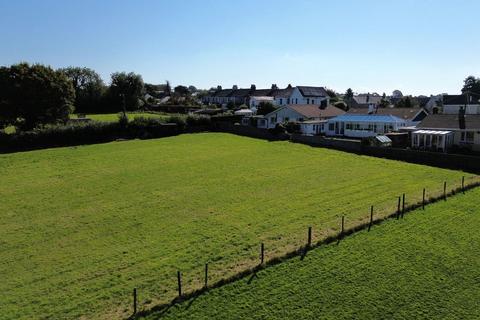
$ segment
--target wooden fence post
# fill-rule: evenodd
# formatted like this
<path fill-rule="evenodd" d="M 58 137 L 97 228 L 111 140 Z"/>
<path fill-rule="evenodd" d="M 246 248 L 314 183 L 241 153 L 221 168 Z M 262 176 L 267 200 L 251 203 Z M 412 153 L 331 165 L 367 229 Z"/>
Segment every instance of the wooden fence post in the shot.
<path fill-rule="evenodd" d="M 312 235 L 312 227 L 310 227 L 312 226 L 308 227 L 308 234 L 307 247 L 311 247 Z"/>
<path fill-rule="evenodd" d="M 446 202 L 446 187 L 447 183 L 448 182 L 444 181 L 444 199 Z"/>
<path fill-rule="evenodd" d="M 402 219 L 403 219 L 405 211 L 405 196 L 406 196 L 404 192 L 402 198 L 403 198 L 402 203 Z"/>
<path fill-rule="evenodd" d="M 181 276 L 181 272 L 179 271 L 177 271 L 177 275 L 178 289 L 178 296 L 181 297 L 182 295 L 182 291 Z"/>
<path fill-rule="evenodd" d="M 426 190 L 427 189 L 423 188 L 423 192 L 422 205 L 422 209 L 425 210 L 425 200 Z"/>
<path fill-rule="evenodd" d="M 368 226 L 368 230 L 369 232 L 373 223 L 373 206 L 371 206 L 370 219 L 369 228 Z"/>
<path fill-rule="evenodd" d="M 260 256 L 261 260 L 261 264 L 265 263 L 264 262 L 264 243 L 261 243 L 261 252 Z"/>
<path fill-rule="evenodd" d="M 205 266 L 205 280 L 204 287 L 207 288 L 208 284 L 208 263 L 206 263 Z"/>
<path fill-rule="evenodd" d="M 133 290 L 133 315 L 136 315 L 137 313 L 137 290 L 135 287 Z"/>
<path fill-rule="evenodd" d="M 398 198 L 397 211 L 396 219 L 398 220 L 400 216 L 401 199 L 400 195 Z"/>
<path fill-rule="evenodd" d="M 346 217 L 342 216 L 341 225 L 341 234 L 343 237 L 344 231 L 344 221 L 345 219 L 344 218 Z"/>
<path fill-rule="evenodd" d="M 462 176 L 462 193 L 464 194 L 465 193 L 465 189 L 464 184 L 465 176 Z"/>

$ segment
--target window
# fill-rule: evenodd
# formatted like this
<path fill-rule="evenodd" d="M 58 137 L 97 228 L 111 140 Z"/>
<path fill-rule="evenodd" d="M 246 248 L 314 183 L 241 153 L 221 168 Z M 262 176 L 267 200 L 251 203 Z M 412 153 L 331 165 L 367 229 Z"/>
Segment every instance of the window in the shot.
<path fill-rule="evenodd" d="M 358 124 L 355 124 L 355 128 L 354 126 L 355 130 L 360 130 L 360 124 L 356 123 Z"/>
<path fill-rule="evenodd" d="M 304 119 L 302 118 L 298 118 L 299 123 L 300 122 L 304 121 Z"/>
<path fill-rule="evenodd" d="M 307 99 L 307 104 L 310 104 L 310 99 Z"/>
<path fill-rule="evenodd" d="M 279 101 L 279 104 L 282 105 L 283 104 L 283 100 L 282 97 Z"/>
<path fill-rule="evenodd" d="M 287 99 L 287 104 L 290 104 L 290 98 Z"/>
<path fill-rule="evenodd" d="M 329 127 L 328 125 L 329 131 L 334 131 L 335 129 L 334 123 L 329 123 Z"/>
<path fill-rule="evenodd" d="M 353 128 L 353 127 L 351 123 L 346 123 L 346 129 L 348 130 L 352 130 Z"/>
<path fill-rule="evenodd" d="M 284 119 L 286 123 L 287 122 L 289 121 L 289 117 L 285 117 Z"/>
<path fill-rule="evenodd" d="M 270 119 L 270 123 L 275 123 L 275 117 L 271 117 Z"/>
<path fill-rule="evenodd" d="M 298 98 L 295 99 L 295 104 L 298 104 Z"/>

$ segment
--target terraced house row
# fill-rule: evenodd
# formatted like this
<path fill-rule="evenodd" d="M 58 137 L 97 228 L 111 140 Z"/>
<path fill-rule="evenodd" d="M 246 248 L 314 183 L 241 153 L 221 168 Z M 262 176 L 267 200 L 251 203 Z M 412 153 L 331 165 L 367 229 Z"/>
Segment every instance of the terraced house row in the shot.
<path fill-rule="evenodd" d="M 203 98 L 203 103 L 212 104 L 217 104 L 226 105 L 230 103 L 237 105 L 246 105 L 252 108 L 256 108 L 260 102 L 269 102 L 276 106 L 295 105 L 315 105 L 328 106 L 330 99 L 324 87 L 302 86 L 293 87 L 289 84 L 286 88 L 280 89 L 276 84 L 272 84 L 271 89 L 257 89 L 253 83 L 249 89 L 242 89 L 235 85 L 230 89 L 224 89 L 219 85 L 216 90 L 211 90 L 208 95 Z"/>

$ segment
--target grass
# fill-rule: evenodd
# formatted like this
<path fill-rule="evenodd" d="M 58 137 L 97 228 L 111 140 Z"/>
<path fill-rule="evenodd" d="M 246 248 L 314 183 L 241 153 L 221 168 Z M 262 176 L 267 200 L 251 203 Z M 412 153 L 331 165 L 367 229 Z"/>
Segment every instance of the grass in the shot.
<path fill-rule="evenodd" d="M 131 120 L 132 120 L 136 117 L 140 117 L 158 119 L 165 119 L 170 117 L 172 115 L 155 113 L 143 112 L 127 112 L 127 117 Z M 87 114 L 86 117 L 91 119 L 95 121 L 108 122 L 113 122 L 118 121 L 118 117 L 119 113 L 118 112 L 116 113 L 93 114 Z M 77 118 L 77 114 L 74 114 L 70 116 L 70 118 L 75 119 Z"/>
<path fill-rule="evenodd" d="M 149 118 L 158 119 L 168 119 L 172 116 L 186 117 L 186 115 L 174 114 L 167 114 L 144 112 L 127 112 L 127 117 L 131 120 L 137 117 Z M 112 113 L 108 114 L 87 114 L 86 117 L 95 121 L 104 122 L 115 122 L 119 120 L 119 113 Z M 4 129 L 4 132 L 8 134 L 12 134 L 16 132 L 16 128 L 13 126 L 9 126 Z M 75 114 L 71 114 L 69 119 L 77 119 L 79 115 Z"/>
<path fill-rule="evenodd" d="M 129 120 L 133 120 L 136 117 L 141 117 L 159 119 L 165 119 L 170 117 L 171 115 L 167 114 L 163 114 L 143 112 L 127 112 L 127 118 L 128 116 Z M 114 122 L 119 120 L 119 113 L 112 113 L 110 114 L 87 114 L 86 117 L 91 119 L 95 121 L 108 122 Z M 70 118 L 74 119 L 78 117 L 76 114 L 72 114 Z"/>
<path fill-rule="evenodd" d="M 211 263 L 211 282 L 257 264 L 259 243 L 264 242 L 267 249 L 267 258 L 282 254 L 304 243 L 307 226 L 313 226 L 315 240 L 339 231 L 339 218 L 345 214 L 347 226 L 364 221 L 369 216 L 369 206 L 374 204 L 377 216 L 393 211 L 398 194 L 405 191 L 408 203 L 419 201 L 423 187 L 427 187 L 427 196 L 442 191 L 444 179 L 451 186 L 460 184 L 462 172 L 441 169 L 357 155 L 285 142 L 272 142 L 216 133 L 180 135 L 156 140 L 132 141 L 0 155 L 0 170 L 2 174 L 0 212 L 0 272 L 5 280 L 0 282 L 0 290 L 5 295 L 0 301 L 0 310 L 14 318 L 113 318 L 128 315 L 131 311 L 131 291 L 136 286 L 141 293 L 140 308 L 148 308 L 158 303 L 169 301 L 176 295 L 176 271 L 181 269 L 184 276 L 184 289 L 188 291 L 200 287 L 204 262 Z"/>
<path fill-rule="evenodd" d="M 479 288 L 480 271 L 480 255 L 478 250 L 480 221 L 480 188 L 472 191 L 429 206 L 424 211 L 416 210 L 399 221 L 391 220 L 379 226 L 374 226 L 370 232 L 363 231 L 343 240 L 338 244 L 333 244 L 310 251 L 304 259 L 295 258 L 257 273 L 255 277 L 244 279 L 211 291 L 197 298 L 172 307 L 165 312 L 149 315 L 149 319 L 356 319 L 480 319 L 480 292 Z"/>

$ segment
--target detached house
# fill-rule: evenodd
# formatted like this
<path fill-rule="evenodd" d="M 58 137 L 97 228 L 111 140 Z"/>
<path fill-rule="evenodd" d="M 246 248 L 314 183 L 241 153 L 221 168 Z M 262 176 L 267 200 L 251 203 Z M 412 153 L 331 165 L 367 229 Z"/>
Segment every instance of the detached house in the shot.
<path fill-rule="evenodd" d="M 313 129 L 313 125 L 321 124 L 325 122 L 326 120 L 345 113 L 343 110 L 331 105 L 324 107 L 317 105 L 313 105 L 290 105 L 278 108 L 278 109 L 266 115 L 261 119 L 258 120 L 257 125 L 260 128 L 275 128 L 277 124 L 288 122 L 295 122 L 299 123 L 310 122 L 307 124 L 312 126 L 312 128 L 305 127 L 306 130 Z M 322 131 L 320 125 L 318 128 L 318 134 Z M 311 121 L 316 121 L 319 123 L 314 123 Z"/>
<path fill-rule="evenodd" d="M 412 147 L 417 149 L 432 150 L 447 151 L 449 147 L 453 145 L 459 148 L 468 149 L 475 151 L 480 151 L 480 114 L 466 114 L 462 108 L 458 114 L 436 114 L 427 116 L 417 127 L 417 131 L 412 132 Z"/>
<path fill-rule="evenodd" d="M 470 114 L 480 114 L 480 95 L 475 94 L 471 94 L 455 95 L 443 95 L 443 114 L 459 114 L 460 109 L 463 108 L 465 109 L 465 114 L 469 115 Z"/>
<path fill-rule="evenodd" d="M 354 96 L 351 102 L 351 108 L 361 108 L 365 109 L 372 108 L 377 108 L 380 104 L 382 100 L 382 96 L 379 95 L 375 93 L 371 94 L 369 93 L 367 94 L 361 94 Z"/>

